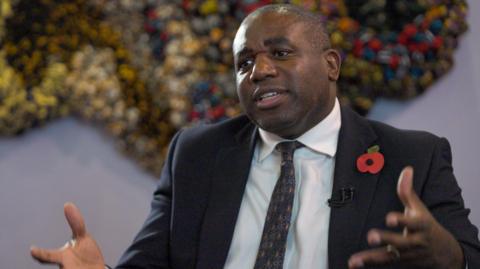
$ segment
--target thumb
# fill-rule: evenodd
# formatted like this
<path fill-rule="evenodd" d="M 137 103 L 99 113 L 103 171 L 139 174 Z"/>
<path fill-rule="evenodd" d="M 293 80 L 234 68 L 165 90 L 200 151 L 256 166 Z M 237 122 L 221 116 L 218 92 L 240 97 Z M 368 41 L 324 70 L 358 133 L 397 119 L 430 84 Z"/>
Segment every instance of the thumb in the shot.
<path fill-rule="evenodd" d="M 75 239 L 80 238 L 85 236 L 86 232 L 85 224 L 82 216 L 79 209 L 72 203 L 68 202 L 64 204 L 64 213 L 72 232 L 72 237 Z"/>
<path fill-rule="evenodd" d="M 410 166 L 406 166 L 402 171 L 399 177 L 397 188 L 397 193 L 399 198 L 407 210 L 408 209 L 412 209 L 418 205 L 419 205 L 420 200 L 416 194 L 413 188 L 413 168 Z"/>
<path fill-rule="evenodd" d="M 62 264 L 63 257 L 62 256 L 62 251 L 61 249 L 51 250 L 44 249 L 33 246 L 30 249 L 31 256 L 41 263 L 56 264 Z"/>

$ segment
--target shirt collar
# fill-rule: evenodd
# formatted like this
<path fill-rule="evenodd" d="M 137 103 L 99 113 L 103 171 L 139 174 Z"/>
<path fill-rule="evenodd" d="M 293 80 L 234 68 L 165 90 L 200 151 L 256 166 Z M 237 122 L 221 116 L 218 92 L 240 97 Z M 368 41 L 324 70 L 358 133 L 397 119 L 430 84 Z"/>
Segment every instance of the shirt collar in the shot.
<path fill-rule="evenodd" d="M 323 120 L 295 140 L 300 142 L 310 149 L 319 153 L 324 154 L 330 157 L 334 157 L 336 153 L 339 132 L 341 125 L 341 117 L 340 106 L 337 98 L 336 97 L 334 106 L 331 112 Z M 260 140 L 260 144 L 258 157 L 258 161 L 263 161 L 266 157 L 272 153 L 276 145 L 281 142 L 287 140 L 278 136 L 278 135 L 271 133 L 259 128 Z"/>

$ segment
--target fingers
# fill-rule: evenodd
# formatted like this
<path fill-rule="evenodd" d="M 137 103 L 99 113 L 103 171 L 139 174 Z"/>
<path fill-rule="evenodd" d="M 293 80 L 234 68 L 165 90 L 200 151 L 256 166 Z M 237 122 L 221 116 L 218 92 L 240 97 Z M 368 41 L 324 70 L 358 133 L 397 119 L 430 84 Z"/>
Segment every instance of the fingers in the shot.
<path fill-rule="evenodd" d="M 425 209 L 425 207 L 415 192 L 413 188 L 413 174 L 414 174 L 412 166 L 406 166 L 400 174 L 397 187 L 397 194 L 399 198 L 402 202 L 405 207 L 406 211 L 408 211 L 411 209 Z M 414 211 L 410 213 L 415 213 Z"/>
<path fill-rule="evenodd" d="M 413 249 L 425 246 L 425 241 L 421 235 L 417 234 L 410 234 L 406 236 L 398 233 L 387 231 L 382 231 L 375 229 L 373 229 L 368 232 L 367 239 L 368 243 L 372 246 L 389 245 L 395 246 L 397 249 L 402 250 Z"/>
<path fill-rule="evenodd" d="M 33 246 L 30 249 L 31 256 L 41 263 L 61 264 L 62 262 L 62 253 L 61 249 L 55 250 L 49 250 L 40 248 Z"/>
<path fill-rule="evenodd" d="M 408 233 L 410 230 L 414 230 L 418 231 L 427 229 L 432 224 L 432 216 L 427 208 L 414 191 L 413 186 L 413 168 L 407 165 L 400 174 L 397 187 L 397 193 L 399 198 L 405 207 L 403 217 L 397 214 L 389 217 L 387 215 L 387 225 L 391 225 L 393 228 L 395 223 L 399 224 L 405 227 L 404 234 Z"/>
<path fill-rule="evenodd" d="M 420 235 L 416 234 L 407 236 L 393 232 L 377 230 L 378 229 L 373 229 L 368 232 L 367 239 L 370 246 L 382 246 L 375 249 L 359 252 L 351 256 L 348 263 L 350 269 L 358 268 L 362 268 L 367 265 L 375 265 L 373 266 L 390 264 L 400 262 L 411 256 L 412 251 L 414 252 L 424 246 L 424 241 Z"/>
<path fill-rule="evenodd" d="M 401 171 L 401 172 L 399 176 L 397 188 L 397 192 L 398 196 L 402 202 L 405 207 L 410 207 L 411 205 L 412 199 L 413 185 L 413 171 L 412 167 L 408 166 Z"/>
<path fill-rule="evenodd" d="M 71 229 L 73 238 L 79 238 L 85 236 L 86 232 L 85 224 L 82 216 L 78 208 L 72 203 L 69 202 L 64 204 L 64 213 L 67 220 Z"/>
<path fill-rule="evenodd" d="M 363 268 L 365 265 L 382 264 L 386 264 L 391 263 L 395 261 L 396 257 L 395 255 L 387 251 L 385 247 L 359 252 L 351 256 L 348 262 L 349 269 Z"/>
<path fill-rule="evenodd" d="M 387 214 L 386 219 L 386 225 L 391 228 L 402 227 L 407 228 L 408 230 L 413 232 L 420 231 L 424 230 L 428 228 L 430 224 L 429 223 L 425 217 L 421 215 L 413 216 L 406 216 L 405 214 L 398 212 L 391 212 Z"/>
<path fill-rule="evenodd" d="M 413 168 L 408 166 L 403 169 L 399 177 L 397 188 L 397 192 L 398 196 L 405 208 L 404 213 L 396 212 L 390 212 L 386 217 L 386 223 L 388 227 L 392 228 L 396 227 L 403 228 L 403 233 L 399 233 L 388 231 L 384 231 L 373 229 L 367 234 L 367 240 L 370 246 L 382 246 L 376 249 L 368 250 L 357 253 L 352 256 L 349 261 L 349 269 L 360 268 L 366 265 L 386 265 L 394 263 L 421 264 L 431 255 L 431 236 L 429 236 L 434 220 L 429 211 L 414 191 L 413 184 Z"/>

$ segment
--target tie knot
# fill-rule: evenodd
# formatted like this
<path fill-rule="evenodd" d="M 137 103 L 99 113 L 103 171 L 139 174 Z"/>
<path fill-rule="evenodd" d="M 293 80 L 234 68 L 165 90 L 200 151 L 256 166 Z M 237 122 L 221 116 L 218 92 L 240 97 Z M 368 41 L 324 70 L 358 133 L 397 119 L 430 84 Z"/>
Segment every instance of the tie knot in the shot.
<path fill-rule="evenodd" d="M 285 141 L 276 145 L 276 149 L 283 154 L 292 155 L 293 155 L 294 151 L 299 148 L 304 146 L 303 144 L 297 141 Z"/>

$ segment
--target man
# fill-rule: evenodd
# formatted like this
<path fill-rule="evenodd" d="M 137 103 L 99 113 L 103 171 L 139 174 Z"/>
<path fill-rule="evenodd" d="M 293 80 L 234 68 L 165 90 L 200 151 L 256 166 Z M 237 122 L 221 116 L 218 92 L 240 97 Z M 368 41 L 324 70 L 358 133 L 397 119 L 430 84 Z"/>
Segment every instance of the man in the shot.
<path fill-rule="evenodd" d="M 480 245 L 476 228 L 468 220 L 468 210 L 464 208 L 459 188 L 452 173 L 450 148 L 447 141 L 424 132 L 404 131 L 362 118 L 347 108 L 340 108 L 336 96 L 341 59 L 338 52 L 331 48 L 325 29 L 316 15 L 291 5 L 274 5 L 261 8 L 248 16 L 241 24 L 233 44 L 238 95 L 246 115 L 219 124 L 180 131 L 172 140 L 168 156 L 152 204 L 152 210 L 143 227 L 120 261 L 118 268 L 357 268 L 373 266 L 388 268 L 480 268 Z M 81 268 L 103 268 L 103 257 L 93 238 L 86 233 L 82 217 L 73 204 L 65 204 L 65 214 L 73 233 L 73 240 L 59 250 L 32 249 L 31 254 L 40 261 L 57 264 L 66 269 Z M 375 158 L 362 162 L 368 149 L 377 151 Z M 288 144 L 291 151 L 282 149 Z"/>

